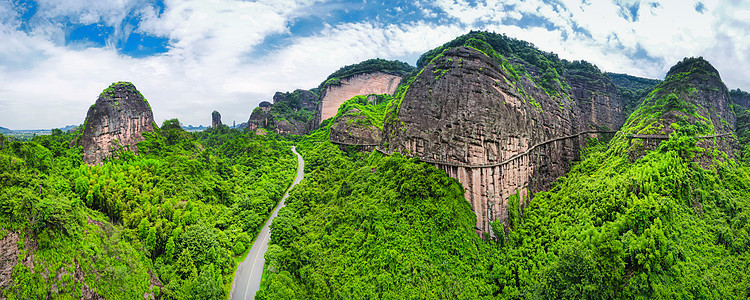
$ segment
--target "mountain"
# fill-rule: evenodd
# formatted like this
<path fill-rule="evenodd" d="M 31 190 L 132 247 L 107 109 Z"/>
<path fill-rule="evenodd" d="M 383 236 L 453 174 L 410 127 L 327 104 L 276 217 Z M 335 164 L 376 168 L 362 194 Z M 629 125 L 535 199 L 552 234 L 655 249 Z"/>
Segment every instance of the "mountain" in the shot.
<path fill-rule="evenodd" d="M 738 147 L 734 132 L 736 120 L 728 90 L 722 81 L 717 70 L 704 59 L 700 58 L 686 58 L 671 68 L 667 74 L 665 80 L 656 85 L 639 106 L 630 116 L 621 131 L 630 135 L 628 153 L 634 160 L 659 146 L 660 141 L 670 138 L 671 134 L 707 137 L 700 140 L 698 146 L 707 150 L 695 158 L 708 165 L 714 159 L 712 150 L 719 150 L 733 158 Z"/>
<path fill-rule="evenodd" d="M 277 92 L 273 97 L 273 103 L 266 101 L 261 102 L 258 107 L 254 109 L 247 123 L 247 127 L 254 132 L 261 128 L 284 135 L 305 135 L 312 129 L 320 127 L 323 121 L 334 116 L 338 108 L 347 100 L 358 95 L 383 94 L 392 95 L 399 84 L 403 75 L 415 69 L 406 63 L 381 59 L 371 59 L 356 64 L 345 66 L 330 75 L 316 88 L 309 90 L 303 90 L 299 89 L 292 92 Z"/>
<path fill-rule="evenodd" d="M 137 154 L 138 150 L 135 144 L 144 139 L 141 133 L 152 131 L 156 128 L 151 108 L 148 102 L 132 83 L 126 82 L 118 82 L 112 84 L 101 93 L 94 104 L 89 109 L 84 124 L 82 135 L 74 142 L 83 147 L 83 161 L 90 165 L 100 164 L 121 147 L 131 150 Z"/>
<path fill-rule="evenodd" d="M 566 62 L 519 41 L 492 34 L 474 32 L 427 53 L 420 60 L 419 71 L 405 79 L 387 105 L 358 96 L 344 102 L 333 119 L 303 138 L 296 148 L 305 156 L 310 180 L 295 188 L 274 222 L 266 260 L 268 273 L 257 299 L 367 298 L 470 299 L 606 299 L 685 298 L 746 299 L 748 294 L 750 251 L 750 168 L 735 160 L 734 128 L 744 121 L 731 116 L 741 107 L 738 93 L 728 93 L 717 71 L 702 58 L 687 58 L 673 67 L 664 80 L 654 83 L 627 114 L 627 101 L 611 77 L 585 62 Z M 359 131 L 372 132 L 383 123 L 382 142 L 369 154 L 371 139 L 360 139 Z M 485 221 L 493 234 L 483 234 Z"/>
<path fill-rule="evenodd" d="M 625 105 L 614 83 L 595 66 L 582 61 L 572 62 L 558 59 L 556 55 L 539 51 L 530 44 L 500 35 L 473 31 L 423 55 L 419 64 L 425 67 L 403 88 L 403 96 L 395 100 L 388 113 L 384 128 L 384 148 L 417 157 L 442 169 L 462 183 L 477 218 L 476 228 L 481 232 L 492 233 L 491 222 L 501 220 L 507 230 L 509 198 L 520 192 L 522 209 L 537 192 L 548 189 L 554 180 L 569 171 L 571 161 L 579 160 L 579 153 L 588 138 L 614 133 L 626 121 Z"/>
<path fill-rule="evenodd" d="M 318 95 L 312 91 L 299 89 L 292 92 L 278 92 L 273 95 L 273 103 L 266 101 L 261 102 L 258 107 L 254 109 L 247 123 L 247 127 L 254 132 L 261 128 L 284 135 L 290 134 L 297 135 L 302 135 L 308 132 L 312 121 L 316 104 L 318 100 Z"/>
<path fill-rule="evenodd" d="M 223 125 L 221 120 L 221 116 L 219 112 L 217 111 L 213 111 L 212 114 L 212 118 L 211 127 L 214 128 L 218 127 L 221 125 Z"/>
<path fill-rule="evenodd" d="M 12 130 L 2 127 L 0 127 L 0 133 L 11 133 L 12 131 Z"/>
<path fill-rule="evenodd" d="M 338 108 L 347 100 L 358 95 L 381 94 L 388 94 L 392 95 L 401 81 L 401 77 L 415 68 L 406 63 L 398 61 L 391 61 L 380 59 L 371 59 L 360 63 L 343 67 L 332 74 L 318 87 L 321 92 L 320 100 L 317 107 L 315 118 L 313 121 L 313 128 L 318 128 L 323 121 L 336 115 Z"/>

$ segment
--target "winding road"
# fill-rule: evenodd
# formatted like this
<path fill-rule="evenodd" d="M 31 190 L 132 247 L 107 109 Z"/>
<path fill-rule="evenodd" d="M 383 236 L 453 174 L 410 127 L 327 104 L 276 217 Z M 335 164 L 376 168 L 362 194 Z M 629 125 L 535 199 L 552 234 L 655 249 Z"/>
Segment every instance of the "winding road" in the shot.
<path fill-rule="evenodd" d="M 277 215 L 280 208 L 284 206 L 285 200 L 289 195 L 288 191 L 290 190 L 304 178 L 304 161 L 301 155 L 296 152 L 295 145 L 290 148 L 296 154 L 298 161 L 298 166 L 296 178 L 273 211 L 255 240 L 249 253 L 243 262 L 239 264 L 236 272 L 229 299 L 254 299 L 256 293 L 259 289 L 264 265 L 265 261 L 264 256 L 268 248 L 268 243 L 270 236 L 270 224 Z"/>

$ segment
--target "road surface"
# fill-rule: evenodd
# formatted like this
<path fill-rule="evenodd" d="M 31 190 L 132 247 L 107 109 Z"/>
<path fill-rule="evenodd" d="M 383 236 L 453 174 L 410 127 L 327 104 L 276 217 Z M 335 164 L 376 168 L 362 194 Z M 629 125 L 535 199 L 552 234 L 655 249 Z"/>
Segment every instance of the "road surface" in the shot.
<path fill-rule="evenodd" d="M 254 299 L 255 295 L 259 288 L 265 261 L 264 255 L 268 248 L 268 243 L 270 236 L 270 225 L 277 214 L 279 209 L 284 206 L 285 199 L 289 196 L 287 191 L 264 225 L 261 231 L 256 238 L 248 255 L 243 262 L 238 265 L 229 299 Z M 298 168 L 296 177 L 289 190 L 301 181 L 304 177 L 304 162 L 300 154 L 296 152 L 295 146 L 291 146 L 291 150 L 296 154 L 298 161 Z"/>

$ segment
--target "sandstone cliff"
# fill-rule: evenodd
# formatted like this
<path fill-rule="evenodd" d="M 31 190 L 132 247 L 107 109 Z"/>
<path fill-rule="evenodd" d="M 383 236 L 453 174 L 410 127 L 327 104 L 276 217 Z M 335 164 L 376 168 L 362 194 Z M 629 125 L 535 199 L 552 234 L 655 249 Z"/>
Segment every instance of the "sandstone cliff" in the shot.
<path fill-rule="evenodd" d="M 731 98 L 731 100 L 735 107 L 735 113 L 738 109 L 737 108 L 746 110 L 750 109 L 750 93 L 743 91 L 739 89 L 735 89 L 730 91 L 729 94 Z"/>
<path fill-rule="evenodd" d="M 357 95 L 380 94 L 393 94 L 401 81 L 401 75 L 377 71 L 370 73 L 363 73 L 340 79 L 337 83 L 325 85 L 321 95 L 315 118 L 314 125 L 317 126 L 323 121 L 336 115 L 338 108 L 346 101 Z"/>
<path fill-rule="evenodd" d="M 141 132 L 153 131 L 156 127 L 150 105 L 132 83 L 126 82 L 119 82 L 113 84 L 102 92 L 96 101 L 88 111 L 85 121 L 82 135 L 74 141 L 83 148 L 83 161 L 89 165 L 100 164 L 121 146 L 136 153 L 138 150 L 135 144 L 143 139 Z"/>
<path fill-rule="evenodd" d="M 558 83 L 544 88 L 534 81 L 544 73 L 522 60 L 500 62 L 481 51 L 467 47 L 448 48 L 433 59 L 410 84 L 401 101 L 388 115 L 384 129 L 383 146 L 390 151 L 399 151 L 434 164 L 462 183 L 466 190 L 466 196 L 477 216 L 477 230 L 490 233 L 490 221 L 503 219 L 507 230 L 507 209 L 510 196 L 519 192 L 522 208 L 535 192 L 547 189 L 553 181 L 569 169 L 570 161 L 578 159 L 578 153 L 588 137 L 596 136 L 599 131 L 610 132 L 621 126 L 625 119 L 624 106 L 611 79 L 598 72 L 584 72 L 575 67 L 558 77 Z M 514 69 L 526 69 L 527 74 Z"/>
<path fill-rule="evenodd" d="M 211 126 L 212 128 L 216 128 L 223 124 L 221 120 L 221 116 L 219 112 L 217 111 L 213 111 L 212 114 L 212 121 Z"/>

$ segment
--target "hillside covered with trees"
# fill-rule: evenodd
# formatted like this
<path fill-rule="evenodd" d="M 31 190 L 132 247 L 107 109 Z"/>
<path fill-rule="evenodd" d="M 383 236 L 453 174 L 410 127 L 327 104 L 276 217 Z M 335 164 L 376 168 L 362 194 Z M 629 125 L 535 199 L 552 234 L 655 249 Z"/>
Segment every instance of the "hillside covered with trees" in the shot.
<path fill-rule="evenodd" d="M 300 148 L 307 161 L 308 179 L 295 189 L 273 225 L 272 245 L 266 255 L 268 276 L 258 297 L 262 299 L 357 298 L 454 298 L 467 299 L 490 298 L 512 299 L 527 298 L 746 298 L 750 289 L 747 269 L 750 265 L 750 206 L 750 168 L 735 161 L 714 160 L 708 167 L 693 162 L 694 155 L 701 151 L 691 129 L 684 128 L 643 157 L 634 161 L 622 150 L 625 139 L 591 140 L 582 158 L 568 175 L 559 179 L 552 190 L 536 194 L 526 210 L 511 206 L 511 232 L 495 231 L 496 239 L 484 241 L 473 231 L 474 217 L 458 183 L 430 165 L 396 154 L 388 156 L 375 152 L 342 151 L 327 141 L 327 128 L 321 128 L 302 141 Z"/>
<path fill-rule="evenodd" d="M 148 293 L 160 299 L 214 299 L 226 297 L 238 259 L 249 247 L 263 222 L 293 178 L 296 164 L 287 142 L 275 136 L 260 136 L 222 126 L 198 133 L 189 133 L 182 130 L 178 120 L 167 120 L 156 132 L 146 134 L 146 140 L 139 144 L 140 156 L 128 151 L 119 151 L 116 157 L 97 167 L 82 164 L 80 147 L 68 147 L 77 134 L 58 131 L 48 136 L 37 136 L 30 142 L 8 142 L 0 135 L 0 222 L 5 242 L 2 246 L 5 277 L 0 283 L 3 287 L 3 299 L 34 299 L 52 297 L 74 298 L 89 297 L 94 293 L 108 299 L 138 299 Z"/>

